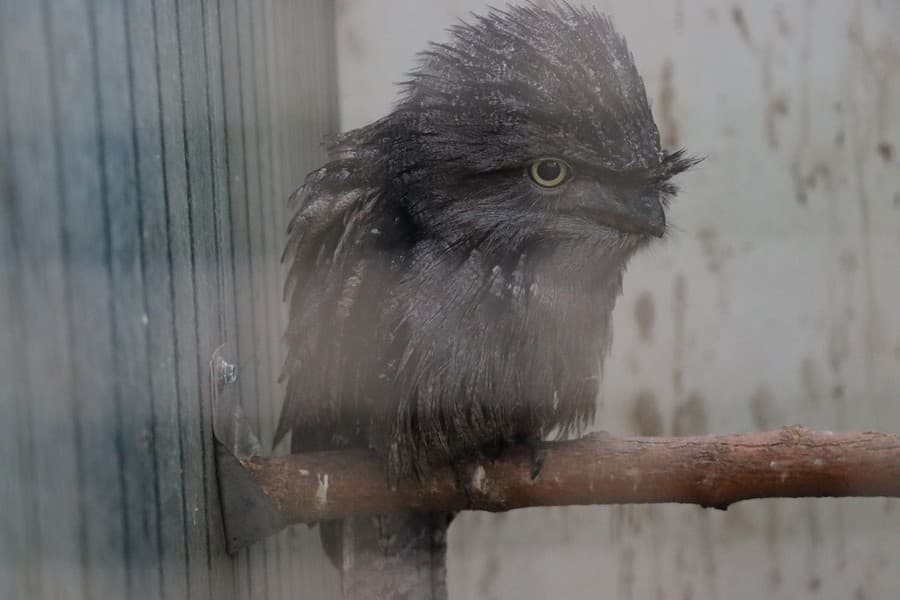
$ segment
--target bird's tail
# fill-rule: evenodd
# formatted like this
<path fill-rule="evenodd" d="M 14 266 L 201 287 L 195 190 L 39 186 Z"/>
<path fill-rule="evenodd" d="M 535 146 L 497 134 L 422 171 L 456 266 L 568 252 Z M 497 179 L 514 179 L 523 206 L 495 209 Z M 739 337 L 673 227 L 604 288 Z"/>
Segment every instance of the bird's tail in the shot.
<path fill-rule="evenodd" d="M 320 532 L 324 548 L 341 573 L 343 600 L 446 600 L 446 551 L 447 531 L 452 515 L 448 513 L 423 513 L 405 512 L 401 513 L 360 516 L 328 521 L 320 523 Z"/>

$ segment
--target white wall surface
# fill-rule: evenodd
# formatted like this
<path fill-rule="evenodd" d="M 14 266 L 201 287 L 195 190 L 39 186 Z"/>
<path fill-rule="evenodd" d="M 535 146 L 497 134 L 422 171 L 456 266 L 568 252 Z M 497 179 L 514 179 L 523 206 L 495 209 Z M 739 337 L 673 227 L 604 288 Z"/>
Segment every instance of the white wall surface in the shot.
<path fill-rule="evenodd" d="M 749 431 L 795 423 L 832 430 L 875 429 L 900 432 L 900 1 L 689 1 L 596 1 L 626 36 L 647 85 L 664 142 L 708 157 L 700 167 L 681 178 L 683 191 L 672 207 L 673 237 L 632 262 L 615 315 L 616 338 L 607 363 L 597 427 L 621 434 Z M 452 599 L 627 598 L 680 599 L 900 598 L 900 507 L 895 500 L 753 500 L 719 513 L 683 505 L 531 509 L 500 515 L 464 513 L 451 528 L 450 584 Z M 337 2 L 340 105 L 344 129 L 364 124 L 388 112 L 399 80 L 428 40 L 447 39 L 442 29 L 485 3 L 475 0 L 342 0 Z"/>

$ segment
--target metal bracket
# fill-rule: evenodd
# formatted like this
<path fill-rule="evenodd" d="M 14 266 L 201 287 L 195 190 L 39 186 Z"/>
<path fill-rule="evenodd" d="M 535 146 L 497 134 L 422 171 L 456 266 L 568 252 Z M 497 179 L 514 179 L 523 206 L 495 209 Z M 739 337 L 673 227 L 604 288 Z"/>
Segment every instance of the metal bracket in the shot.
<path fill-rule="evenodd" d="M 229 344 L 222 344 L 213 354 L 209 363 L 213 405 L 213 425 L 216 465 L 227 551 L 232 554 L 252 543 L 278 532 L 285 527 L 286 523 L 274 501 L 265 494 L 252 474 L 244 465 L 245 461 L 262 455 L 262 448 L 247 419 L 239 398 L 237 381 L 239 377 L 233 351 Z"/>

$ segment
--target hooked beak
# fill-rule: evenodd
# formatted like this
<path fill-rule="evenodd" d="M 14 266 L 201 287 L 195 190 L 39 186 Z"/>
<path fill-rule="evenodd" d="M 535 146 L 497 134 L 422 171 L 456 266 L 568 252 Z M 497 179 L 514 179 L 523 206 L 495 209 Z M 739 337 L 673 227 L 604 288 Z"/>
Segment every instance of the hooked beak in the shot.
<path fill-rule="evenodd" d="M 604 198 L 594 211 L 594 218 L 602 224 L 623 232 L 650 235 L 657 237 L 662 237 L 666 229 L 666 222 L 663 206 L 656 194 L 639 194 L 624 196 L 613 194 Z"/>

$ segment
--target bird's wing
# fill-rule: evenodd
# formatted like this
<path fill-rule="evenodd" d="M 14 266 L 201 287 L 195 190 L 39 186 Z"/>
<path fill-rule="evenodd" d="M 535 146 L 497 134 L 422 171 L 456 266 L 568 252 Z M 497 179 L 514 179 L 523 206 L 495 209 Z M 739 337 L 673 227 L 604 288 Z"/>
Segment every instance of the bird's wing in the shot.
<path fill-rule="evenodd" d="M 397 246 L 403 244 L 402 225 L 386 206 L 383 190 L 358 170 L 353 160 L 341 159 L 332 162 L 312 173 L 295 195 L 298 209 L 288 228 L 288 240 L 282 260 L 290 265 L 285 287 L 285 298 L 289 305 L 289 324 L 285 337 L 288 352 L 280 378 L 287 383 L 285 399 L 275 437 L 276 444 L 290 431 L 294 432 L 292 446 L 294 451 L 321 449 L 351 443 L 365 431 L 363 407 L 381 347 L 379 320 L 383 298 L 396 264 Z"/>

